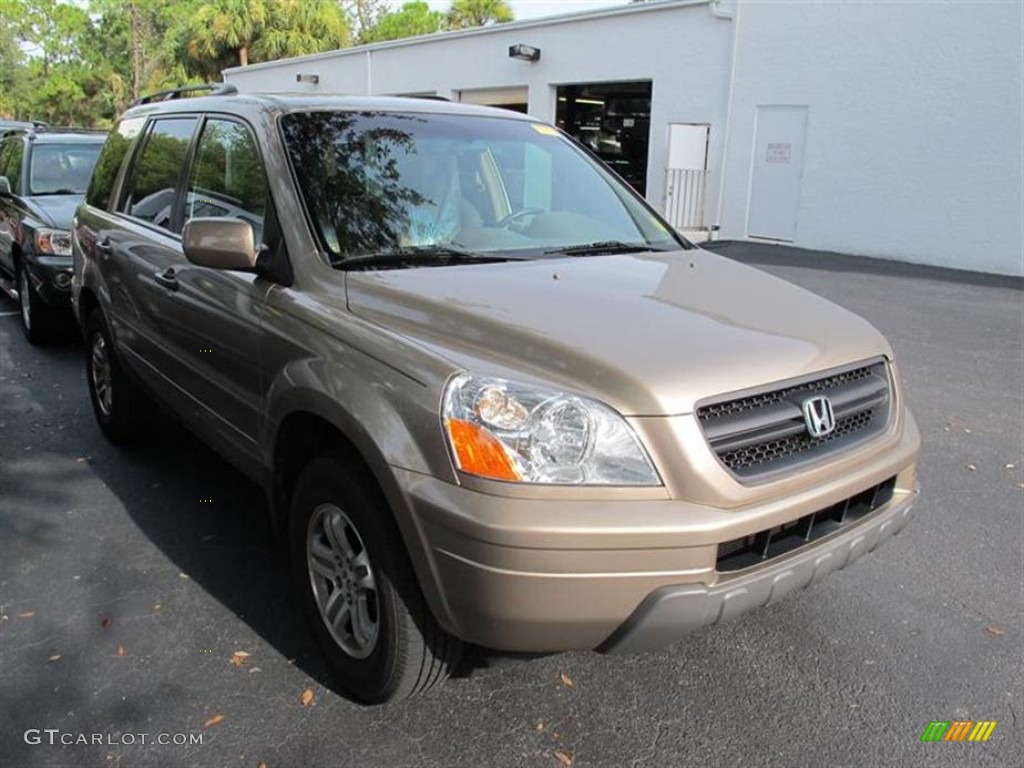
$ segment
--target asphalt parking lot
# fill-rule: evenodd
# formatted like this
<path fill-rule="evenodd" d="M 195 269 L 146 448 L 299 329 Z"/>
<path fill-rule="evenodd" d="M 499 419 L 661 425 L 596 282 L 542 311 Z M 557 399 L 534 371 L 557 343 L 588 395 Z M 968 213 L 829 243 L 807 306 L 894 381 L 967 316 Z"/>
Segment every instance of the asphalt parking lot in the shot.
<path fill-rule="evenodd" d="M 11 301 L 0 303 L 0 767 L 48 766 L 392 766 L 954 766 L 1024 766 L 1022 723 L 1024 564 L 1024 417 L 1022 355 L 1024 299 L 1020 283 L 762 246 L 719 245 L 719 249 L 824 295 L 870 319 L 893 343 L 925 442 L 917 513 L 904 533 L 850 568 L 784 602 L 688 638 L 659 653 L 625 658 L 579 653 L 511 660 L 479 657 L 445 687 L 424 697 L 388 707 L 362 708 L 333 692 L 287 585 L 285 560 L 270 534 L 262 492 L 171 421 L 159 418 L 149 441 L 128 451 L 104 442 L 89 409 L 80 345 L 74 336 L 45 349 L 24 342 Z M 930 720 L 997 720 L 988 743 L 920 743 Z M 142 744 L 140 734 L 202 734 L 202 745 Z M 102 734 L 103 744 L 49 745 L 47 728 L 72 736 Z M 39 729 L 41 744 L 26 743 L 29 729 Z"/>

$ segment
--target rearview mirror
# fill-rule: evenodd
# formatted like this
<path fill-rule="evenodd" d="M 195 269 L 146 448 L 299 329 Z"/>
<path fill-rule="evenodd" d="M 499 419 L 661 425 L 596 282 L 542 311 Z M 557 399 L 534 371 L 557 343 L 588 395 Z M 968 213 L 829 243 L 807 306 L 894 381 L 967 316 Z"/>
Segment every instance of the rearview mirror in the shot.
<path fill-rule="evenodd" d="M 8 178 L 5 176 L 0 176 L 0 195 L 5 196 L 11 196 L 11 187 Z"/>
<path fill-rule="evenodd" d="M 255 268 L 256 258 L 256 250 L 252 226 L 248 222 L 234 218 L 212 218 L 192 219 L 185 223 L 182 234 L 183 248 L 186 258 L 194 264 L 215 269 L 228 270 L 251 270 Z"/>

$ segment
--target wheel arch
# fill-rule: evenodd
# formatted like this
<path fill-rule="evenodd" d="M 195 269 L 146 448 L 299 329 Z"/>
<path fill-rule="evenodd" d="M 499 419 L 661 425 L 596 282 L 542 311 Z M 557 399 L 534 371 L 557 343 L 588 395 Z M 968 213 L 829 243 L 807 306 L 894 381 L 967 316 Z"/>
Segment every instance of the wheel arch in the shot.
<path fill-rule="evenodd" d="M 91 287 L 83 286 L 78 293 L 77 302 L 77 307 L 75 313 L 77 321 L 84 334 L 85 325 L 88 318 L 93 311 L 100 309 L 100 303 L 95 293 Z"/>
<path fill-rule="evenodd" d="M 293 491 L 304 466 L 314 457 L 328 451 L 339 452 L 361 469 L 381 493 L 401 538 L 401 543 L 411 563 L 424 596 L 435 618 L 450 631 L 451 624 L 446 603 L 439 586 L 430 555 L 407 508 L 404 496 L 381 450 L 357 419 L 321 393 L 309 391 L 301 394 L 301 403 L 283 414 L 267 434 L 269 450 L 267 494 L 272 524 L 277 535 L 286 535 Z"/>

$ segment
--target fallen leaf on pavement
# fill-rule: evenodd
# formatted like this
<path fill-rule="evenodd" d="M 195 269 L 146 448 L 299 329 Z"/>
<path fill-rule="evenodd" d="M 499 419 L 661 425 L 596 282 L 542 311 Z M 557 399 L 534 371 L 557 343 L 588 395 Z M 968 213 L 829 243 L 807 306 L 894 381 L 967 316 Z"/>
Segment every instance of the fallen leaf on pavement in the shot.
<path fill-rule="evenodd" d="M 116 656 L 120 657 L 124 657 L 126 652 L 125 653 L 125 649 L 123 645 L 119 645 L 116 652 Z"/>
<path fill-rule="evenodd" d="M 564 752 L 560 750 L 555 750 L 553 754 L 556 759 L 564 766 L 571 766 L 573 761 L 571 756 Z"/>
<path fill-rule="evenodd" d="M 260 762 L 257 767 L 258 768 L 268 768 L 268 767 L 267 763 L 263 762 Z"/>
<path fill-rule="evenodd" d="M 215 714 L 203 722 L 202 727 L 206 728 L 218 724 L 224 720 L 225 716 L 221 714 Z"/>
<path fill-rule="evenodd" d="M 33 611 L 25 611 L 27 612 L 20 613 L 19 616 L 21 618 L 31 618 L 36 613 Z"/>
<path fill-rule="evenodd" d="M 995 626 L 989 626 L 986 630 L 990 635 L 997 636 L 1002 636 L 1006 634 L 1005 630 L 999 627 Z"/>
<path fill-rule="evenodd" d="M 105 629 L 111 626 L 113 622 L 112 618 L 106 617 L 101 618 L 101 627 Z"/>
<path fill-rule="evenodd" d="M 244 664 L 246 659 L 251 655 L 247 652 L 242 650 L 237 650 L 239 651 L 235 651 L 231 658 L 231 664 L 235 666 L 240 666 Z"/>
<path fill-rule="evenodd" d="M 51 656 L 47 659 L 48 663 L 50 663 L 55 662 L 61 659 L 61 655 L 59 654 L 55 654 Z"/>
<path fill-rule="evenodd" d="M 565 673 L 561 673 L 560 677 L 562 684 L 568 687 L 572 687 L 574 684 L 572 679 Z"/>
<path fill-rule="evenodd" d="M 965 468 L 969 471 L 975 471 L 977 467 L 973 464 L 967 464 Z"/>
<path fill-rule="evenodd" d="M 544 730 L 544 725 L 543 721 L 538 721 L 536 725 L 536 730 L 539 732 Z"/>
<path fill-rule="evenodd" d="M 301 698 L 301 702 L 303 706 L 308 707 L 313 703 L 314 699 L 314 694 L 311 689 L 307 689 L 302 692 Z"/>

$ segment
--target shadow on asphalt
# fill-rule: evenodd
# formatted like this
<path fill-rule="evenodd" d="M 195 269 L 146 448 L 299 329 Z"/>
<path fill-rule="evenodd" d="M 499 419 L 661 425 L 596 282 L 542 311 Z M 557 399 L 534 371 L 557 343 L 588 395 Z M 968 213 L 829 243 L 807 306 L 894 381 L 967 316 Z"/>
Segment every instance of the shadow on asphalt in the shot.
<path fill-rule="evenodd" d="M 251 628 L 280 653 L 317 682 L 343 696 L 313 638 L 291 582 L 287 546 L 274 534 L 263 490 L 202 442 L 171 416 L 158 410 L 144 439 L 127 447 L 107 445 L 114 459 L 92 462 L 90 469 L 117 497 L 134 523 L 179 569 Z M 551 654 L 505 654 L 469 645 L 453 678 L 466 678 L 487 669 L 525 663 Z M 21 531 L 44 546 L 47 529 Z M 31 500 L 35 494 L 29 488 L 13 488 L 14 493 Z M 47 492 L 59 493 L 60 484 L 48 482 Z M 96 431 L 91 411 L 82 415 Z"/>
<path fill-rule="evenodd" d="M 286 549 L 273 533 L 263 490 L 233 467 L 171 417 L 160 411 L 154 414 L 147 437 L 131 446 L 111 448 L 118 460 L 92 463 L 91 470 L 116 495 L 135 524 L 180 570 L 254 630 L 271 646 L 324 686 L 334 689 L 333 681 L 306 626 L 305 618 L 291 587 Z M 82 415 L 91 420 L 92 413 Z"/>

